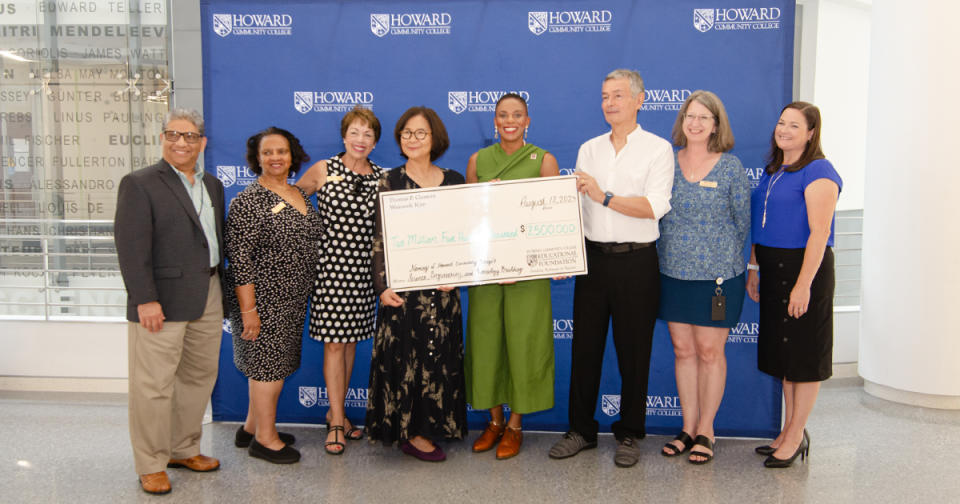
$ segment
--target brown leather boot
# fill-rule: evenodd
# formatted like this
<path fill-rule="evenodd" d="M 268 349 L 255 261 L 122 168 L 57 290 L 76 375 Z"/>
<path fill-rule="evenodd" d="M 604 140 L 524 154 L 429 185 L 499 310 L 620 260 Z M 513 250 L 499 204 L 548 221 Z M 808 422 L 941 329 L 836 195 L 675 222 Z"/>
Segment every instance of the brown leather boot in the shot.
<path fill-rule="evenodd" d="M 507 426 L 501 440 L 496 449 L 496 458 L 501 460 L 516 456 L 519 452 L 523 437 L 521 428 L 514 428 Z"/>
<path fill-rule="evenodd" d="M 489 450 L 495 446 L 504 434 L 504 425 L 499 425 L 491 421 L 478 439 L 473 443 L 473 452 L 484 452 Z"/>

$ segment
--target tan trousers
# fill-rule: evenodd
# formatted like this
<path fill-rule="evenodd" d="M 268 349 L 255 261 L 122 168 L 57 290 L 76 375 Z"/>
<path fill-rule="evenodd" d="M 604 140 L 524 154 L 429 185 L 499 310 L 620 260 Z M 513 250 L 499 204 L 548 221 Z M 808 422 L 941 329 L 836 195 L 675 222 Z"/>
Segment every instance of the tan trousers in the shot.
<path fill-rule="evenodd" d="M 129 412 L 129 426 L 136 471 L 141 475 L 164 471 L 170 458 L 188 458 L 200 453 L 200 442 L 203 416 L 217 376 L 223 317 L 222 294 L 218 275 L 210 277 L 209 293 L 204 313 L 199 319 L 187 322 L 164 322 L 161 331 L 150 333 L 138 323 L 128 322 Z"/>

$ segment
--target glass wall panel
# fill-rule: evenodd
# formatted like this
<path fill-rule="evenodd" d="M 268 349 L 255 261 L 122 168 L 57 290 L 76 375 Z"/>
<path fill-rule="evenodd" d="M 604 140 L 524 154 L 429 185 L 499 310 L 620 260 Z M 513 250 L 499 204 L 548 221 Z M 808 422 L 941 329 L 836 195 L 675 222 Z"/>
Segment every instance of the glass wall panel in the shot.
<path fill-rule="evenodd" d="M 20 1 L 0 0 L 0 294 L 0 318 L 86 319 L 123 318 L 125 301 L 112 235 L 117 185 L 122 175 L 155 162 L 159 158 L 160 132 L 170 93 L 168 1 L 151 0 L 84 0 Z"/>

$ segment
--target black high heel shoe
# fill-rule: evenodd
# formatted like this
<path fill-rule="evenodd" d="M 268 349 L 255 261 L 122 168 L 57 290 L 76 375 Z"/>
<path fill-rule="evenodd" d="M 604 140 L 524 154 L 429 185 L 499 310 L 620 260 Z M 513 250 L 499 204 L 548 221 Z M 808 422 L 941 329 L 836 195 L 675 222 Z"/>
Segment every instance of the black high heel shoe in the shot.
<path fill-rule="evenodd" d="M 771 454 L 764 462 L 764 466 L 768 468 L 783 468 L 790 467 L 799 455 L 803 461 L 809 453 L 810 442 L 808 433 L 804 432 L 804 436 L 796 452 L 789 459 L 780 459 Z"/>
<path fill-rule="evenodd" d="M 770 456 L 778 449 L 769 445 L 762 445 L 764 446 L 759 446 L 755 448 L 755 452 L 760 455 L 766 456 Z M 806 439 L 809 445 L 809 437 L 808 433 L 806 429 L 804 429 L 803 434 L 804 439 Z"/>

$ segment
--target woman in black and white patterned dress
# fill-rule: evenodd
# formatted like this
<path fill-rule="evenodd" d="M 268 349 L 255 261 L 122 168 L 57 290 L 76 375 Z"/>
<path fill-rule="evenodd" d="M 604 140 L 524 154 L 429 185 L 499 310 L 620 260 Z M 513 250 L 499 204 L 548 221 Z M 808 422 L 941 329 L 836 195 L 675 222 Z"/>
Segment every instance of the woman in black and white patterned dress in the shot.
<path fill-rule="evenodd" d="M 357 440 L 363 438 L 362 430 L 355 428 L 345 416 L 345 398 L 353 366 L 357 342 L 372 337 L 374 333 L 376 301 L 371 277 L 371 254 L 375 205 L 378 183 L 383 170 L 367 158 L 381 136 L 380 122 L 369 109 L 356 107 L 345 115 L 341 122 L 341 130 L 345 151 L 331 158 L 314 164 L 296 184 L 310 194 L 316 193 L 325 231 L 321 245 L 322 255 L 312 297 L 310 320 L 310 337 L 324 343 L 324 374 L 330 405 L 327 415 L 328 433 L 325 449 L 329 454 L 340 455 L 345 447 L 342 439 Z"/>
<path fill-rule="evenodd" d="M 317 246 L 321 236 L 320 216 L 301 189 L 286 182 L 308 158 L 297 138 L 287 131 L 272 127 L 251 137 L 247 143 L 247 159 L 251 170 L 261 176 L 232 200 L 226 225 L 225 244 L 229 263 L 226 274 L 229 315 L 233 330 L 234 365 L 249 379 L 250 402 L 246 421 L 236 432 L 235 446 L 248 448 L 250 455 L 276 463 L 292 463 L 299 461 L 300 453 L 288 445 L 295 443 L 292 435 L 275 431 L 276 409 L 285 378 L 300 366 L 303 321 L 306 314 L 308 292 L 319 257 Z"/>

